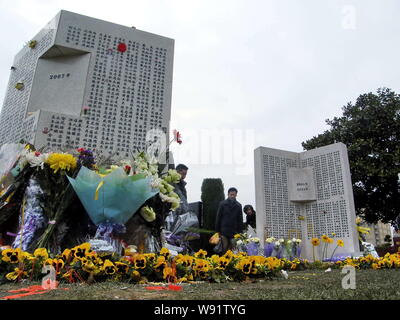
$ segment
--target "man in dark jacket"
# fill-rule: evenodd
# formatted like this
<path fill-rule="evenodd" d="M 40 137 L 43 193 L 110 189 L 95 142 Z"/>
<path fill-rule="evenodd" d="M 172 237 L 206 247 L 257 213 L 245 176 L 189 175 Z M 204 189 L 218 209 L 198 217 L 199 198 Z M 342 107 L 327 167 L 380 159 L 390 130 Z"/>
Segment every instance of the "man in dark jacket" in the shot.
<path fill-rule="evenodd" d="M 185 198 L 187 200 L 186 182 L 184 180 L 186 177 L 188 169 L 188 167 L 183 164 L 179 164 L 176 168 L 176 171 L 181 175 L 181 179 L 180 180 L 175 186 L 175 188 L 178 188 L 179 190 Z"/>
<path fill-rule="evenodd" d="M 221 254 L 225 253 L 232 248 L 232 239 L 235 234 L 243 232 L 243 226 L 242 205 L 236 200 L 237 192 L 238 192 L 236 188 L 230 188 L 228 191 L 228 198 L 220 202 L 217 214 L 215 231 L 219 232 L 222 240 L 222 245 L 223 249 Z"/>

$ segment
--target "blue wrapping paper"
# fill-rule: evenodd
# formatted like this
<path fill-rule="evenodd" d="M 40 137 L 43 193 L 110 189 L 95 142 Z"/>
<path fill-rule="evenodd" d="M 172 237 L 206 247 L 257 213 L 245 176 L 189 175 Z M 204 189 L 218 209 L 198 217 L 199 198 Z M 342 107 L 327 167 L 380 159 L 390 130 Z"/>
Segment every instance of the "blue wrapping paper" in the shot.
<path fill-rule="evenodd" d="M 149 178 L 142 174 L 132 176 L 128 176 L 122 168 L 118 168 L 107 175 L 103 177 L 86 167 L 82 166 L 76 178 L 67 177 L 70 182 L 94 224 L 98 225 L 102 223 L 106 223 L 125 224 L 144 203 L 160 191 L 156 189 L 152 189 Z M 96 190 L 98 190 L 98 199 L 95 201 Z"/>

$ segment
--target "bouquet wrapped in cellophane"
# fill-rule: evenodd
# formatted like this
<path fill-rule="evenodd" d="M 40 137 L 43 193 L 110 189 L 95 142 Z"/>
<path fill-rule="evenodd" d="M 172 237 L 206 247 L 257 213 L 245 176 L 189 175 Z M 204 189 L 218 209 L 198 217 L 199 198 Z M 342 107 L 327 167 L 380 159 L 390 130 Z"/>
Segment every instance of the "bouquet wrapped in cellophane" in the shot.
<path fill-rule="evenodd" d="M 165 220 L 166 213 L 179 207 L 179 199 L 168 181 L 177 175 L 176 171 L 170 171 L 163 177 L 159 176 L 156 163 L 150 161 L 145 153 L 140 153 L 132 160 L 125 160 L 99 169 L 92 151 L 82 148 L 65 152 L 45 152 L 37 150 L 31 145 L 17 144 L 1 148 L 4 153 L 0 155 L 0 234 L 3 244 L 29 251 L 39 248 L 46 248 L 51 252 L 59 252 L 67 246 L 71 247 L 94 237 L 111 240 L 113 233 L 120 233 L 124 231 L 124 224 L 130 223 L 130 227 L 138 223 L 144 226 L 148 234 L 155 237 L 150 242 L 160 244 L 160 232 Z M 132 218 L 139 212 L 137 220 Z"/>

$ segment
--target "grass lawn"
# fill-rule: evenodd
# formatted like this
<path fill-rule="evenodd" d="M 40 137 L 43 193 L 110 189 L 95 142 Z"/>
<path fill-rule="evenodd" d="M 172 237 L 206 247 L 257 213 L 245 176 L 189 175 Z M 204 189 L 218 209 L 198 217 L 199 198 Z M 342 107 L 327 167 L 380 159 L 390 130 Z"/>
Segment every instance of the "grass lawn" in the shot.
<path fill-rule="evenodd" d="M 106 282 L 90 284 L 61 284 L 60 288 L 66 288 L 70 290 L 53 290 L 40 295 L 36 295 L 18 298 L 22 300 L 206 300 L 210 299 L 217 300 L 302 300 L 310 299 L 325 300 L 340 300 L 344 299 L 355 300 L 400 300 L 400 271 L 392 269 L 386 270 L 356 270 L 356 289 L 343 289 L 341 283 L 344 276 L 339 269 L 328 273 L 318 270 L 288 272 L 290 278 L 286 279 L 280 276 L 272 280 L 265 280 L 256 282 L 226 283 L 221 284 L 211 283 L 182 284 L 183 291 L 153 291 L 147 290 L 145 285 L 132 284 L 121 282 Z M 8 283 L 0 285 L 0 298 L 14 294 L 7 291 L 39 284 L 30 282 L 18 283 L 20 284 Z"/>

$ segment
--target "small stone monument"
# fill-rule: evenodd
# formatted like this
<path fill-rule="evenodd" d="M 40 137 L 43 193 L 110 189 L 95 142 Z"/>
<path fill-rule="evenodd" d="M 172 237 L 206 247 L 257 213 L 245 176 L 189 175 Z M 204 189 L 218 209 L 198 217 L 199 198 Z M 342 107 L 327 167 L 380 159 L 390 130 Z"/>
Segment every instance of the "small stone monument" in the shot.
<path fill-rule="evenodd" d="M 270 237 L 290 239 L 295 237 L 302 240 L 301 257 L 311 260 L 313 256 L 312 238 L 326 235 L 336 240 L 340 239 L 344 241 L 344 247 L 337 247 L 335 254 L 349 254 L 360 251 L 356 228 L 354 203 L 347 149 L 343 143 L 337 143 L 299 153 L 261 147 L 255 149 L 255 182 L 257 217 L 257 233 L 263 245 L 266 238 Z M 321 245 L 315 248 L 316 259 L 323 259 Z M 336 246 L 336 241 L 328 247 L 327 259 L 329 258 Z"/>

